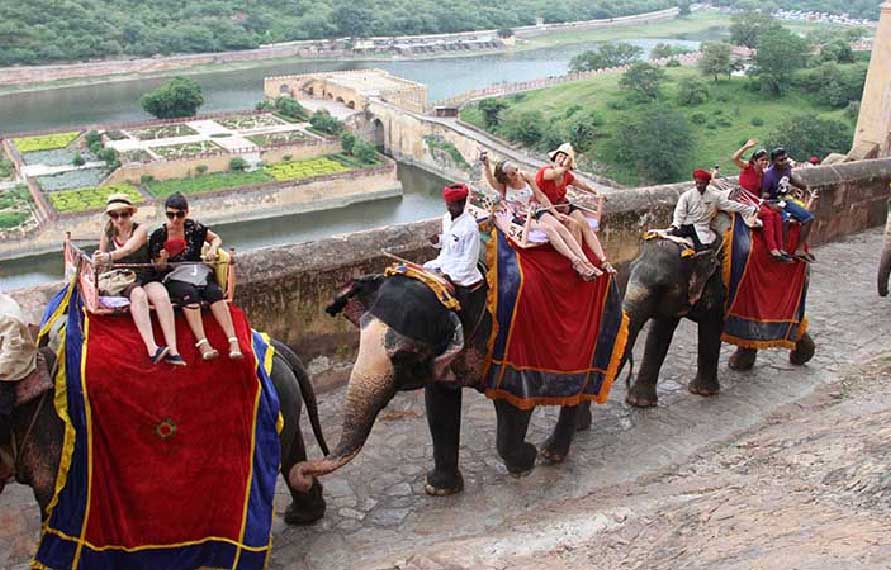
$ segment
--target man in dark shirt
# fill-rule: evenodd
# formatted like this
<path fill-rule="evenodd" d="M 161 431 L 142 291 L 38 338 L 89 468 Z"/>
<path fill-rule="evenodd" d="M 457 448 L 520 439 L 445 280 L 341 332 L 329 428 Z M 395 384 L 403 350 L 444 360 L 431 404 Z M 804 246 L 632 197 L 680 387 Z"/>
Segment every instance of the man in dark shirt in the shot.
<path fill-rule="evenodd" d="M 791 185 L 803 191 L 806 187 L 797 179 L 793 175 L 786 151 L 782 148 L 776 148 L 771 153 L 771 165 L 764 173 L 762 181 L 762 198 L 773 202 L 777 202 L 783 205 L 784 217 L 796 220 L 801 226 L 798 243 L 793 257 L 807 261 L 814 261 L 814 256 L 805 250 L 809 235 L 813 225 L 814 215 L 809 211 L 792 200 L 791 196 L 786 196 L 788 186 Z"/>

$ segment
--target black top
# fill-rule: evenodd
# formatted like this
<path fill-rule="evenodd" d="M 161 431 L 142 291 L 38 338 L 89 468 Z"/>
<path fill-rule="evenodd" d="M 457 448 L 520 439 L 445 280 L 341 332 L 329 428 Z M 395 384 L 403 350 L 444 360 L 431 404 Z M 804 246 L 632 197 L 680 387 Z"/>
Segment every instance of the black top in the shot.
<path fill-rule="evenodd" d="M 143 244 L 139 249 L 132 253 L 116 260 L 116 263 L 126 264 L 129 263 L 147 263 L 149 260 L 147 244 Z M 109 251 L 121 249 L 123 244 L 119 245 L 115 238 L 115 232 L 114 227 L 109 227 L 106 232 L 106 236 L 109 246 Z M 140 224 L 134 222 L 132 225 L 132 231 L 131 236 L 135 234 Z"/>
<path fill-rule="evenodd" d="M 201 254 L 202 248 L 207 238 L 209 228 L 192 219 L 186 219 L 184 225 L 184 233 L 186 245 L 185 249 L 178 255 L 169 257 L 167 261 L 174 262 L 182 262 L 187 261 L 196 262 L 201 261 Z M 153 232 L 148 243 L 148 251 L 151 259 L 156 260 L 168 238 L 166 223 Z"/>

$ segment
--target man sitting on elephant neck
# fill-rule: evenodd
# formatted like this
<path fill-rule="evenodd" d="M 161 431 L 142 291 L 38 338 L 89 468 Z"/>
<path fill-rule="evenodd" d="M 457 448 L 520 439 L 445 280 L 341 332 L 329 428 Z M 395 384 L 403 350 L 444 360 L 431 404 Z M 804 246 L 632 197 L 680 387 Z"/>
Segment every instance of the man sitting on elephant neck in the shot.
<path fill-rule="evenodd" d="M 711 227 L 711 223 L 718 210 L 741 213 L 747 217 L 753 216 L 755 212 L 754 206 L 740 203 L 730 199 L 728 192 L 716 190 L 710 187 L 711 175 L 708 171 L 701 169 L 696 169 L 693 174 L 695 188 L 688 190 L 682 194 L 677 203 L 674 213 L 672 227 L 672 236 L 691 238 L 697 252 L 709 249 L 716 240 L 716 235 Z"/>
<path fill-rule="evenodd" d="M 456 296 L 459 302 L 463 301 L 466 294 L 482 281 L 482 275 L 478 267 L 478 261 L 480 249 L 480 236 L 477 222 L 469 212 L 465 212 L 466 201 L 469 193 L 468 187 L 463 184 L 453 184 L 443 188 L 443 195 L 448 212 L 442 217 L 442 234 L 431 238 L 431 242 L 441 250 L 436 258 L 425 263 L 424 268 L 443 274 L 456 288 Z"/>

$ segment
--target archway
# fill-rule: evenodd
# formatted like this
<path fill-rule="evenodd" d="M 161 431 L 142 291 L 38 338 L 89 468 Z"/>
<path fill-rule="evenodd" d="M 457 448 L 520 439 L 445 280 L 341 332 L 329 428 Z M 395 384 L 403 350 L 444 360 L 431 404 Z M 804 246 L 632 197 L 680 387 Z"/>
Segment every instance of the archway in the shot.
<path fill-rule="evenodd" d="M 279 88 L 279 94 L 281 95 L 285 95 L 290 96 L 291 94 L 291 90 L 289 85 L 287 84 L 281 84 Z"/>
<path fill-rule="evenodd" d="M 354 110 L 356 108 L 356 104 L 355 101 L 352 100 L 347 103 L 347 107 Z"/>
<path fill-rule="evenodd" d="M 373 121 L 373 143 L 379 151 L 385 151 L 386 135 L 384 125 L 380 119 L 376 118 Z"/>

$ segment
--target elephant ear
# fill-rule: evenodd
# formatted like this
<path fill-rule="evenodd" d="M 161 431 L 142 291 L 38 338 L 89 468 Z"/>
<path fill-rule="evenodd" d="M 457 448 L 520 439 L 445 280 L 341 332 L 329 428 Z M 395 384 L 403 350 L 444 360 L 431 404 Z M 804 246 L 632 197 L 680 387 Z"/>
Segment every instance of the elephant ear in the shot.
<path fill-rule="evenodd" d="M 342 312 L 348 320 L 358 327 L 360 318 L 371 307 L 385 276 L 377 274 L 375 275 L 368 275 L 353 279 L 337 293 L 334 299 L 325 310 L 330 316 L 335 317 Z"/>

